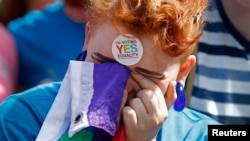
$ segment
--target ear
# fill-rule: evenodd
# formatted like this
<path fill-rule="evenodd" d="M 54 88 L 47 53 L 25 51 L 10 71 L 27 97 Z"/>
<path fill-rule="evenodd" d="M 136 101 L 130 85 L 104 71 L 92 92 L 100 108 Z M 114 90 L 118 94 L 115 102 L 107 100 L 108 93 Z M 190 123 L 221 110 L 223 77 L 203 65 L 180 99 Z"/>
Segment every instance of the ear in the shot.
<path fill-rule="evenodd" d="M 87 50 L 88 48 L 88 47 L 90 40 L 91 36 L 90 31 L 90 27 L 89 23 L 86 23 L 85 32 L 85 39 L 84 46 L 83 50 Z"/>
<path fill-rule="evenodd" d="M 194 66 L 196 63 L 196 57 L 194 55 L 190 55 L 181 65 L 177 79 L 177 81 L 184 85 L 185 85 L 185 82 L 191 70 Z"/>

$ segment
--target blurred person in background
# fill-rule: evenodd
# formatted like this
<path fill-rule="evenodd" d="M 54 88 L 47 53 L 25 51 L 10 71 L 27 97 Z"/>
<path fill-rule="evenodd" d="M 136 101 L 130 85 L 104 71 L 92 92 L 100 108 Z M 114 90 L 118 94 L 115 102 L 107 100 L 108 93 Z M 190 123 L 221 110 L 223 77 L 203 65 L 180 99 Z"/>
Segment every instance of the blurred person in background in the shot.
<path fill-rule="evenodd" d="M 13 93 L 15 90 L 16 77 L 17 69 L 17 58 L 16 47 L 13 39 L 11 35 L 2 23 L 0 23 L 0 103 L 9 95 Z"/>
<path fill-rule="evenodd" d="M 198 45 L 197 64 L 194 86 L 190 103 L 190 107 L 204 113 L 225 124 L 250 124 L 250 80 L 250 27 L 249 29 L 250 21 L 250 0 L 210 0 L 210 7 L 207 12 L 208 16 L 207 21 L 208 21 Z"/>
<path fill-rule="evenodd" d="M 5 25 L 6 25 L 11 21 L 19 17 L 25 16 L 24 15 L 28 12 L 34 10 L 42 10 L 46 5 L 54 2 L 56 0 L 1 0 L 0 11 L 0 21 Z"/>
<path fill-rule="evenodd" d="M 18 86 L 17 91 L 21 91 L 39 84 L 45 83 L 53 81 L 58 81 L 63 78 L 67 68 L 68 64 L 68 60 L 74 59 L 82 49 L 84 41 L 85 28 L 84 19 L 84 8 L 83 4 L 81 0 L 66 0 L 62 2 L 57 2 L 47 6 L 41 11 L 32 11 L 28 13 L 23 17 L 17 19 L 9 23 L 7 27 L 13 36 L 17 45 L 19 59 L 18 82 Z"/>

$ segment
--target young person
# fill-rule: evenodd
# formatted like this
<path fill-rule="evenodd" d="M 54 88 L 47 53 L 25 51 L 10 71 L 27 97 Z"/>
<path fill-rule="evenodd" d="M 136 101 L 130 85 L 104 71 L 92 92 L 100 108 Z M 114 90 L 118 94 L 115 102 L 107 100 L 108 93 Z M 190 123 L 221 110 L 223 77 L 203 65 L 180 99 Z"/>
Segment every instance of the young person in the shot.
<path fill-rule="evenodd" d="M 249 57 L 250 29 L 248 26 L 250 23 L 250 0 L 210 0 L 210 6 L 207 12 L 207 23 L 202 36 L 200 39 L 198 47 L 198 60 L 194 85 L 190 103 L 190 107 L 204 113 L 225 124 L 250 124 L 250 114 L 249 110 L 250 106 L 249 102 L 250 100 L 249 88 L 250 82 L 250 72 Z"/>
<path fill-rule="evenodd" d="M 183 86 L 190 70 L 195 64 L 195 56 L 190 55 L 194 49 L 193 45 L 200 36 L 204 22 L 203 12 L 206 8 L 207 0 L 202 0 L 195 2 L 191 0 L 181 1 L 171 0 L 163 1 L 147 0 L 135 1 L 115 0 L 111 1 L 95 0 L 86 1 L 87 15 L 86 36 L 84 50 L 78 61 L 70 61 L 68 70 L 62 83 L 58 82 L 36 87 L 22 93 L 9 97 L 0 107 L 0 140 L 7 140 L 63 140 L 99 140 L 103 141 L 110 140 L 115 136 L 125 132 L 124 136 L 127 141 L 148 141 L 155 140 L 159 141 L 176 140 L 207 140 L 207 124 L 218 124 L 215 120 L 192 110 L 184 108 L 185 100 Z"/>

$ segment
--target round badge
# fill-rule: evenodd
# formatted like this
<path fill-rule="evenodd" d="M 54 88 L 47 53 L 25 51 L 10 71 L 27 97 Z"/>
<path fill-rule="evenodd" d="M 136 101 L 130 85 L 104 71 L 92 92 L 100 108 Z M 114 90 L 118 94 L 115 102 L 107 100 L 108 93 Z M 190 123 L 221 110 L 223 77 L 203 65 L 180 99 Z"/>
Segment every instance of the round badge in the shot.
<path fill-rule="evenodd" d="M 124 34 L 126 35 L 121 35 L 114 39 L 112 46 L 112 51 L 113 55 L 116 60 L 117 61 L 122 64 L 125 65 L 130 66 L 128 65 L 133 65 L 139 62 L 143 55 L 143 48 L 141 43 L 139 39 L 134 36 L 130 34 Z"/>

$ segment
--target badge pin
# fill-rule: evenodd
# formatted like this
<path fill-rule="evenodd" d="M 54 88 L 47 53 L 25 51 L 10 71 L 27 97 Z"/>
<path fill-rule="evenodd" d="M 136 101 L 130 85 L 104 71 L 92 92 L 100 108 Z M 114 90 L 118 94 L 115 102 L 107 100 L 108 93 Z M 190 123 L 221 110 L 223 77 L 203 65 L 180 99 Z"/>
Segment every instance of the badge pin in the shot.
<path fill-rule="evenodd" d="M 143 55 L 143 48 L 141 43 L 139 39 L 136 37 L 130 34 L 123 34 L 125 35 L 121 35 L 114 39 L 112 46 L 112 51 L 113 55 L 116 60 L 117 61 L 122 64 L 128 66 L 133 65 L 139 62 L 141 59 Z"/>

